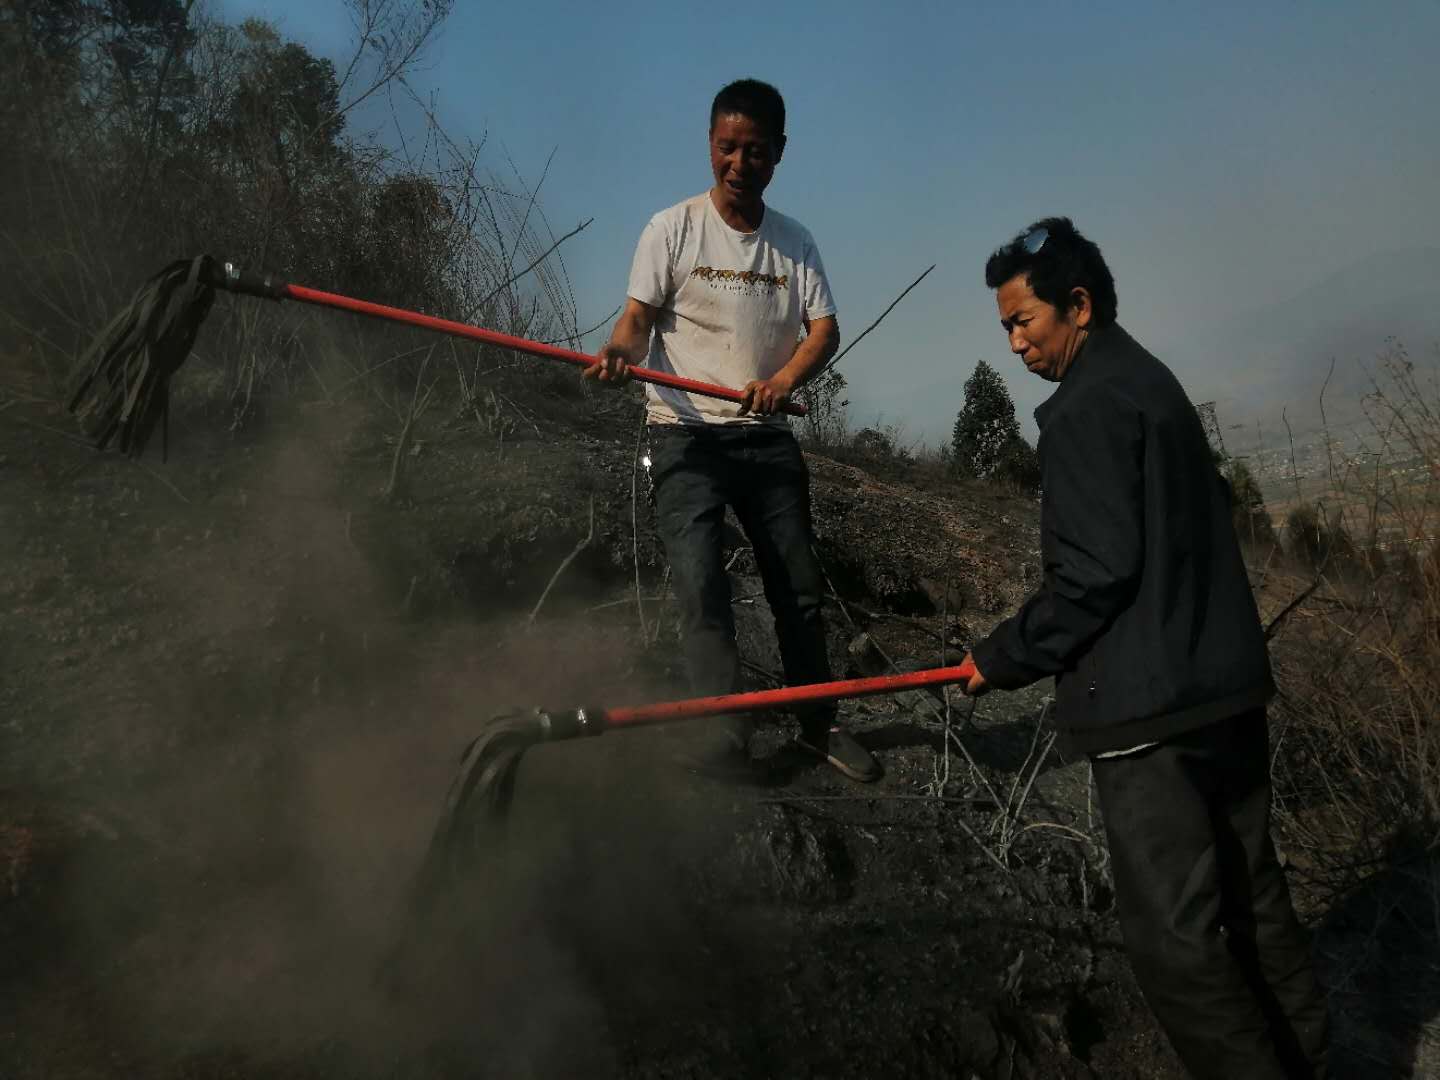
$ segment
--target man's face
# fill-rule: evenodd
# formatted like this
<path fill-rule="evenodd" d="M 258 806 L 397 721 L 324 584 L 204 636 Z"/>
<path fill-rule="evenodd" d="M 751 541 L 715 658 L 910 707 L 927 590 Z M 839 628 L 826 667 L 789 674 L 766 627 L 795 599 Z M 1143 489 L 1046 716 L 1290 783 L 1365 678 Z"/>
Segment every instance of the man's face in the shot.
<path fill-rule="evenodd" d="M 733 208 L 752 212 L 762 205 L 762 195 L 772 178 L 783 151 L 784 139 L 770 134 L 750 117 L 738 114 L 723 114 L 716 117 L 709 139 L 711 165 L 716 184 L 715 191 L 721 209 Z"/>
<path fill-rule="evenodd" d="M 1029 371 L 1049 381 L 1060 381 L 1088 334 L 1091 321 L 1091 310 L 1089 292 L 1082 288 L 1073 291 L 1071 309 L 1062 314 L 1052 305 L 1035 296 L 1025 272 L 1000 285 L 996 293 L 1001 322 L 1008 336 L 1011 351 L 1019 356 Z"/>

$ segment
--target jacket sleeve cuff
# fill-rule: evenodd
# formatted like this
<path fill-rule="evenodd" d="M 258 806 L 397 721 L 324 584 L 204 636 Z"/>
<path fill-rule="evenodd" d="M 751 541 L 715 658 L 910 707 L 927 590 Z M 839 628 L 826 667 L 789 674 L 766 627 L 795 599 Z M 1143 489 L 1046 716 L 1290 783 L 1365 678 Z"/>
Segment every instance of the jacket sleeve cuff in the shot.
<path fill-rule="evenodd" d="M 993 635 L 975 646 L 971 651 L 976 666 L 991 687 L 1002 690 L 1017 690 L 1036 682 L 1041 677 L 1013 659 L 1000 648 Z"/>

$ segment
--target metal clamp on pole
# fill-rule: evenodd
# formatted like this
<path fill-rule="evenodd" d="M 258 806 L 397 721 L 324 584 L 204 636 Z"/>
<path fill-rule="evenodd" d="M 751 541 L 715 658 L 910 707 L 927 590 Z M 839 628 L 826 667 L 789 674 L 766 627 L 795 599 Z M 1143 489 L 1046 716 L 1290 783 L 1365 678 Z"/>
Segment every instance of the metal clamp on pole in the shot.
<path fill-rule="evenodd" d="M 596 736 L 603 734 L 606 727 L 604 710 L 581 708 L 555 712 L 543 710 L 537 710 L 545 741 L 555 741 L 579 737 Z"/>
<path fill-rule="evenodd" d="M 275 275 L 244 270 L 234 263 L 211 258 L 206 276 L 208 283 L 217 288 L 236 293 L 281 301 L 289 296 L 288 284 Z"/>

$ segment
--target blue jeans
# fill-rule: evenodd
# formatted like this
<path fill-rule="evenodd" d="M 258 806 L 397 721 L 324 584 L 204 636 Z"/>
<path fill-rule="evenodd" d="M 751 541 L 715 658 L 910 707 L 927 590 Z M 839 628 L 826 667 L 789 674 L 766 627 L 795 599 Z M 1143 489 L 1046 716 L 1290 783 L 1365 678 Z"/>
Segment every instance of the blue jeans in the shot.
<path fill-rule="evenodd" d="M 726 505 L 732 508 L 751 544 L 772 614 L 787 682 L 793 685 L 831 680 L 823 617 L 823 577 L 811 547 L 809 475 L 800 448 L 788 428 L 765 424 L 724 425 L 651 425 L 649 431 L 651 470 L 658 528 L 671 569 L 671 583 L 679 608 L 686 669 L 692 691 L 702 696 L 736 691 L 740 669 L 729 579 L 723 565 L 722 530 Z M 810 707 L 799 713 L 803 730 L 816 734 L 834 721 L 834 704 Z M 751 728 L 747 719 L 731 721 L 731 734 L 743 744 Z"/>

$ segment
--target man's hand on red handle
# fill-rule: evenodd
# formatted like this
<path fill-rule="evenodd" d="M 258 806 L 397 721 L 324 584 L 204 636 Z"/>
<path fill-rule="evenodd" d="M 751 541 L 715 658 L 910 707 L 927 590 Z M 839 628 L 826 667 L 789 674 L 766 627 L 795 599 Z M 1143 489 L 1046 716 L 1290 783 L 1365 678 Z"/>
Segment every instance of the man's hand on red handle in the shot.
<path fill-rule="evenodd" d="M 765 416 L 783 410 L 794 388 L 792 383 L 779 374 L 768 379 L 751 381 L 742 389 L 741 415 L 748 413 Z"/>
<path fill-rule="evenodd" d="M 967 652 L 962 663 L 971 665 L 974 669 L 974 673 L 964 687 L 964 692 L 969 696 L 980 696 L 990 689 L 989 685 L 983 674 L 975 663 L 972 653 Z"/>
<path fill-rule="evenodd" d="M 614 387 L 623 386 L 631 380 L 632 359 L 627 351 L 612 344 L 606 344 L 598 351 L 595 362 L 583 371 L 582 377 Z"/>

